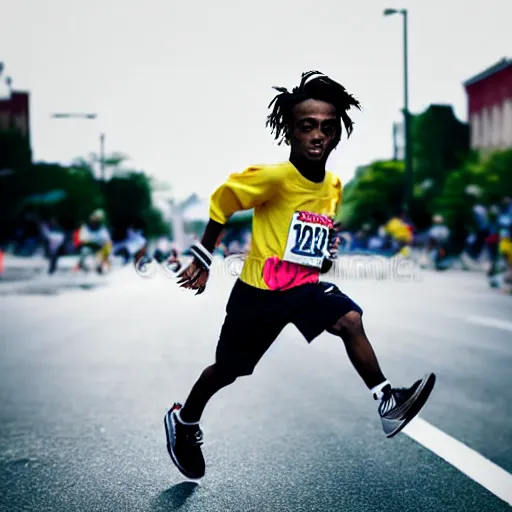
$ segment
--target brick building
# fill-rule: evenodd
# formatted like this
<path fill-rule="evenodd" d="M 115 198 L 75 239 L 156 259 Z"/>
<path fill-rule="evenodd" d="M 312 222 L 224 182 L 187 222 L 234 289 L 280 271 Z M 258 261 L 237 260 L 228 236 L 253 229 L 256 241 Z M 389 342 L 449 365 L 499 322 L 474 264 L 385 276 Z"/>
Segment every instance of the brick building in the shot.
<path fill-rule="evenodd" d="M 0 97 L 0 172 L 8 172 L 25 166 L 31 162 L 31 146 L 29 109 L 30 97 L 28 92 L 16 91 L 11 92 L 6 96 Z"/>
<path fill-rule="evenodd" d="M 29 99 L 29 92 L 13 91 L 7 98 L 0 98 L 0 131 L 14 130 L 20 133 L 30 141 Z"/>
<path fill-rule="evenodd" d="M 512 148 L 512 59 L 504 59 L 463 83 L 466 91 L 468 102 L 468 118 L 471 129 L 471 149 L 487 152 Z"/>

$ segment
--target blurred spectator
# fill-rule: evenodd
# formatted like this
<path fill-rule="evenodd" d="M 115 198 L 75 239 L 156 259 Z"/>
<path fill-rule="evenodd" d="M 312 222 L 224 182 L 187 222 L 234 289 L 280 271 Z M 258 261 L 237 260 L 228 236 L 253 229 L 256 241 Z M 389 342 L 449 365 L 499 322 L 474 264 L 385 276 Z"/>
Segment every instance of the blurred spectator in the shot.
<path fill-rule="evenodd" d="M 427 248 L 429 256 L 429 260 L 434 264 L 434 268 L 438 270 L 444 270 L 449 267 L 448 252 L 448 245 L 450 237 L 450 229 L 446 226 L 443 215 L 433 215 L 433 224 L 428 233 Z"/>
<path fill-rule="evenodd" d="M 145 253 L 147 246 L 147 240 L 144 236 L 142 230 L 137 230 L 134 226 L 130 226 L 126 231 L 125 238 L 114 246 L 113 253 L 122 257 L 125 265 L 132 261 L 140 259 Z"/>
<path fill-rule="evenodd" d="M 499 253 L 504 259 L 507 270 L 507 274 L 505 279 L 508 284 L 512 283 L 512 199 L 508 196 L 503 199 L 498 219 L 499 233 Z"/>
<path fill-rule="evenodd" d="M 391 237 L 396 254 L 398 254 L 406 256 L 410 254 L 410 245 L 413 240 L 413 233 L 412 226 L 404 220 L 404 216 L 399 217 L 394 217 L 388 221 L 384 228 L 386 233 Z"/>
<path fill-rule="evenodd" d="M 58 258 L 64 254 L 66 237 L 65 233 L 53 217 L 49 222 L 41 224 L 41 231 L 46 243 L 46 253 L 49 260 L 49 267 L 48 272 L 50 275 L 55 273 L 57 268 Z"/>
<path fill-rule="evenodd" d="M 499 271 L 499 247 L 500 233 L 499 218 L 500 210 L 498 206 L 494 205 L 489 208 L 488 219 L 488 234 L 485 240 L 485 246 L 486 246 L 490 262 L 489 263 L 488 275 L 491 279 L 491 284 L 493 283 L 492 279 Z"/>
<path fill-rule="evenodd" d="M 38 216 L 32 212 L 25 212 L 22 216 L 15 234 L 15 254 L 22 256 L 30 256 L 34 255 L 41 241 L 40 221 Z"/>
<path fill-rule="evenodd" d="M 472 217 L 473 231 L 468 238 L 465 253 L 474 261 L 478 260 L 484 248 L 486 239 L 489 234 L 489 217 L 487 208 L 481 204 L 477 203 L 472 207 Z"/>
<path fill-rule="evenodd" d="M 77 268 L 88 271 L 85 261 L 88 256 L 91 252 L 95 253 L 96 265 L 96 269 L 98 273 L 103 273 L 104 269 L 110 267 L 110 255 L 112 251 L 112 243 L 110 234 L 105 224 L 105 215 L 103 210 L 98 209 L 91 214 L 87 223 L 83 224 L 79 230 L 77 242 L 80 244 L 80 258 Z"/>

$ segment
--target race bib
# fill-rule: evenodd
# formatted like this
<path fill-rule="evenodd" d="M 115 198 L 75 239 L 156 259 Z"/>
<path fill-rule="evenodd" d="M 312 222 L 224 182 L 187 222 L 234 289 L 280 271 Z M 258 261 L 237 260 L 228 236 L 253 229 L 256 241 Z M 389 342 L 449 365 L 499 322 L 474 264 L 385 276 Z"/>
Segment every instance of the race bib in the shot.
<path fill-rule="evenodd" d="M 329 256 L 328 250 L 329 232 L 333 225 L 332 220 L 325 216 L 308 212 L 299 211 L 294 213 L 290 224 L 285 251 L 282 260 L 285 261 L 315 268 L 321 268 L 324 258 Z"/>

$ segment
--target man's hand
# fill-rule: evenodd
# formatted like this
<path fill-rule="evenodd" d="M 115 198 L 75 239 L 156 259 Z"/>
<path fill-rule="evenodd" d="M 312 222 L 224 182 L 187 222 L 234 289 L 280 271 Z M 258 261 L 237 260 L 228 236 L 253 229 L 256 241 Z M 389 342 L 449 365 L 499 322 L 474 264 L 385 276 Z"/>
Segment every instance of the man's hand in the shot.
<path fill-rule="evenodd" d="M 196 295 L 203 293 L 206 287 L 206 284 L 209 277 L 209 270 L 204 267 L 195 257 L 192 262 L 180 273 L 178 283 L 180 287 L 195 290 L 197 290 Z"/>
<path fill-rule="evenodd" d="M 341 243 L 341 238 L 339 232 L 342 227 L 341 223 L 336 223 L 330 231 L 328 246 L 328 251 L 330 255 L 329 260 L 334 261 L 338 256 L 339 251 L 339 247 Z"/>
<path fill-rule="evenodd" d="M 190 251 L 194 257 L 191 263 L 179 275 L 178 284 L 183 288 L 197 290 L 196 295 L 200 294 L 204 292 L 209 275 L 210 268 L 213 260 L 213 256 L 210 251 L 203 246 L 200 242 L 196 242 L 190 247 Z"/>

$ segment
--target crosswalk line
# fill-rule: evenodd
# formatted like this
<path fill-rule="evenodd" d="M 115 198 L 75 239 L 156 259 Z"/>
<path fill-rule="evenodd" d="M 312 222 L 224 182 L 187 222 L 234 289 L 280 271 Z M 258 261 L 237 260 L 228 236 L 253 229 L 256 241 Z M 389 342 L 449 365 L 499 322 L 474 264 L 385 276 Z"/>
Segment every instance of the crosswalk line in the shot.
<path fill-rule="evenodd" d="M 489 317 L 475 316 L 471 316 L 466 318 L 467 321 L 474 324 L 506 330 L 512 332 L 512 322 Z"/>
<path fill-rule="evenodd" d="M 437 455 L 477 483 L 508 504 L 512 506 L 512 475 L 477 452 L 427 422 L 420 417 L 417 417 L 402 431 L 412 439 Z"/>

